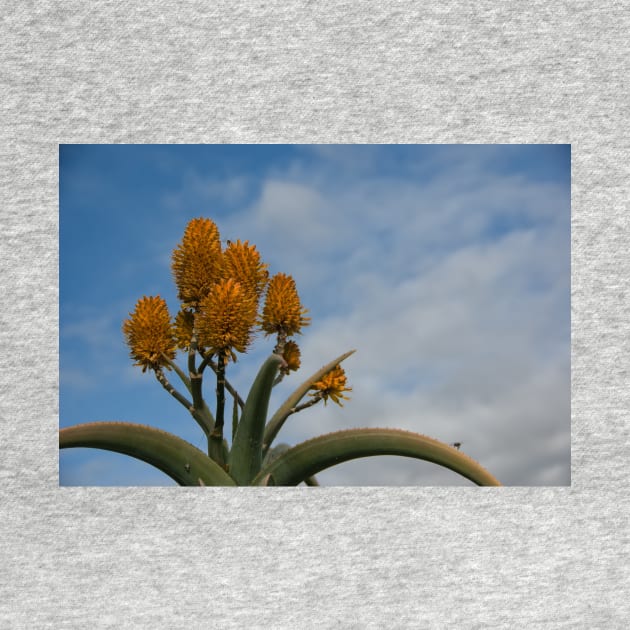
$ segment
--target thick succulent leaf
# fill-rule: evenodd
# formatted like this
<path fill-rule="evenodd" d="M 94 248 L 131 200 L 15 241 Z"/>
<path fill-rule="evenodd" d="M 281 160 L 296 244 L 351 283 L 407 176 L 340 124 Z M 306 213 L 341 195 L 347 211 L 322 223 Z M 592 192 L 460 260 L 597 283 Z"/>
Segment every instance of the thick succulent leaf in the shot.
<path fill-rule="evenodd" d="M 263 460 L 263 465 L 265 466 L 272 462 L 272 461 L 276 459 L 282 454 L 290 449 L 292 447 L 286 443 L 282 443 L 275 446 L 268 450 Z"/>
<path fill-rule="evenodd" d="M 253 477 L 260 471 L 262 464 L 262 442 L 270 395 L 278 369 L 284 360 L 280 355 L 272 354 L 262 365 L 248 395 L 236 433 L 229 459 L 229 466 L 230 474 L 236 481 L 238 485 L 248 485 Z"/>
<path fill-rule="evenodd" d="M 173 479 L 180 485 L 235 486 L 235 482 L 223 469 L 200 450 L 184 440 L 172 434 L 148 426 L 118 422 L 97 422 L 78 425 L 61 429 L 59 433 L 59 449 L 77 447 L 90 447 L 122 453 L 143 461 L 158 468 Z"/>
<path fill-rule="evenodd" d="M 297 388 L 294 391 L 278 409 L 270 420 L 265 429 L 264 437 L 263 441 L 265 454 L 293 409 L 308 392 L 313 384 L 321 379 L 343 361 L 354 353 L 354 349 L 341 355 L 334 360 L 324 366 L 312 375 Z"/>
<path fill-rule="evenodd" d="M 341 431 L 320 436 L 297 445 L 274 459 L 260 471 L 259 475 L 252 481 L 253 485 L 262 485 L 263 480 L 272 479 L 274 484 L 278 486 L 296 485 L 311 476 L 329 467 L 352 459 L 380 455 L 396 455 L 410 457 L 432 462 L 450 469 L 479 485 L 497 486 L 502 485 L 492 475 L 471 458 L 451 446 L 429 437 L 406 431 L 395 429 L 364 428 Z"/>

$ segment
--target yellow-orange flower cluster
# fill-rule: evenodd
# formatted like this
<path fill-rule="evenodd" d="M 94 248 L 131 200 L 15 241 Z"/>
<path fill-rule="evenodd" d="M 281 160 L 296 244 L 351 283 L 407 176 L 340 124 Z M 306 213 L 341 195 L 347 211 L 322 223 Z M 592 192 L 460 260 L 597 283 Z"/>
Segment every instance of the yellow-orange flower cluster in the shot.
<path fill-rule="evenodd" d="M 324 399 L 325 404 L 327 404 L 328 397 L 340 406 L 343 406 L 340 399 L 349 400 L 349 397 L 343 395 L 343 391 L 352 391 L 352 388 L 346 386 L 347 378 L 343 369 L 338 365 L 319 381 L 313 384 L 310 389 L 315 390 L 311 395 L 319 397 Z"/>
<path fill-rule="evenodd" d="M 174 326 L 174 333 L 177 343 L 177 347 L 185 351 L 189 349 L 191 343 L 194 323 L 194 314 L 192 311 L 185 309 L 181 309 L 176 316 Z"/>
<path fill-rule="evenodd" d="M 214 286 L 208 295 L 201 301 L 199 311 L 195 319 L 199 345 L 214 353 L 228 356 L 235 361 L 236 357 L 233 350 L 244 353 L 251 342 L 257 313 L 257 302 L 252 292 L 246 289 L 238 282 L 231 278 L 226 280 L 222 280 Z"/>
<path fill-rule="evenodd" d="M 298 369 L 300 365 L 300 352 L 298 346 L 287 338 L 299 333 L 310 321 L 300 301 L 294 280 L 291 276 L 280 273 L 269 279 L 268 265 L 262 262 L 256 247 L 247 241 L 229 242 L 223 251 L 217 225 L 210 219 L 200 217 L 191 220 L 186 227 L 182 240 L 172 252 L 171 266 L 181 307 L 174 321 L 170 321 L 166 304 L 161 298 L 144 298 L 138 302 L 136 311 L 123 327 L 134 358 L 143 368 L 167 365 L 162 354 L 172 360 L 177 349 L 188 350 L 195 334 L 200 350 L 236 360 L 235 352 L 245 352 L 253 339 L 256 324 L 267 334 L 278 334 L 277 351 L 283 353 L 286 363 L 285 372 Z M 259 316 L 259 304 L 264 294 L 266 300 Z"/>
<path fill-rule="evenodd" d="M 171 360 L 175 357 L 176 349 L 176 342 L 166 302 L 159 296 L 142 297 L 137 303 L 135 310 L 123 324 L 123 331 L 126 337 L 127 343 L 131 350 L 130 354 L 136 365 L 141 366 L 144 373 L 147 368 L 154 369 L 168 364 L 164 356 Z"/>
<path fill-rule="evenodd" d="M 301 354 L 298 345 L 293 341 L 289 341 L 285 344 L 282 356 L 285 359 L 286 365 L 283 372 L 287 373 L 290 371 L 296 371 L 299 369 L 301 362 Z"/>
<path fill-rule="evenodd" d="M 221 277 L 221 243 L 218 228 L 212 220 L 203 218 L 191 219 L 187 226 L 182 241 L 172 253 L 172 270 L 178 290 L 178 297 L 185 306 L 197 308 L 202 299 L 208 294 L 211 288 Z"/>
<path fill-rule="evenodd" d="M 265 333 L 270 334 L 278 333 L 290 336 L 301 332 L 301 328 L 311 323 L 309 318 L 303 316 L 309 311 L 303 308 L 298 295 L 294 279 L 291 276 L 279 273 L 272 277 L 269 283 L 263 311 L 261 327 Z"/>
<path fill-rule="evenodd" d="M 227 279 L 232 278 L 241 284 L 246 290 L 250 290 L 258 300 L 262 294 L 267 284 L 269 276 L 267 264 L 261 262 L 260 255 L 255 246 L 250 246 L 248 240 L 243 243 L 240 240 L 230 243 L 223 253 L 222 266 L 222 278 Z"/>

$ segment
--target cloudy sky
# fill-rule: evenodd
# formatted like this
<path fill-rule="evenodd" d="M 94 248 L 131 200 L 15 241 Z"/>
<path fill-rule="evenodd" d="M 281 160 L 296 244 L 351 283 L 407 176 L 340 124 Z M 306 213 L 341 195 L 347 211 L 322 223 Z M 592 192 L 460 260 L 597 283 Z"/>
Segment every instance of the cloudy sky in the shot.
<path fill-rule="evenodd" d="M 355 427 L 398 427 L 455 443 L 508 486 L 570 485 L 570 149 L 568 145 L 319 145 L 113 146 L 67 145 L 60 147 L 60 423 L 62 427 L 90 421 L 119 420 L 151 425 L 177 434 L 203 450 L 205 436 L 184 409 L 163 390 L 152 375 L 132 366 L 121 330 L 122 323 L 142 295 L 162 295 L 173 314 L 179 309 L 169 259 L 191 217 L 212 217 L 225 239 L 253 242 L 273 272 L 291 273 L 313 321 L 301 337 L 302 367 L 273 391 L 271 411 L 309 374 L 348 349 L 358 350 L 344 365 L 352 391 L 344 407 L 321 404 L 290 417 L 276 441 L 294 444 L 325 432 Z M 472 485 L 454 473 L 425 462 L 397 457 L 378 457 L 346 463 L 318 474 L 321 485 Z M 128 457 L 88 448 L 60 451 L 60 485 L 174 485 L 166 475 Z M 273 339 L 261 337 L 230 369 L 228 377 L 244 397 L 258 368 L 273 346 Z"/>

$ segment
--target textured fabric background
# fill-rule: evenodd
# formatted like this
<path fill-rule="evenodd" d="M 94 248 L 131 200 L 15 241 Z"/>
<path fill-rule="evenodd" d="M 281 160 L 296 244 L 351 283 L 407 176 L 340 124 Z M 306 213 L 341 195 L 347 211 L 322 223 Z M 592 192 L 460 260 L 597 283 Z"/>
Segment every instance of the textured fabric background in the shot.
<path fill-rule="evenodd" d="M 629 14 L 627 2 L 262 2 L 40 2 L 4 2 L 0 24 L 2 143 L 0 151 L 2 322 L 0 327 L 1 415 L 0 628 L 625 628 L 630 617 L 627 472 L 628 452 L 628 372 L 627 293 L 630 268 L 627 252 Z M 566 143 L 573 143 L 573 286 L 573 460 L 571 488 L 449 489 L 103 489 L 58 487 L 58 246 L 57 167 L 58 143 L 87 143 L 333 143 Z"/>

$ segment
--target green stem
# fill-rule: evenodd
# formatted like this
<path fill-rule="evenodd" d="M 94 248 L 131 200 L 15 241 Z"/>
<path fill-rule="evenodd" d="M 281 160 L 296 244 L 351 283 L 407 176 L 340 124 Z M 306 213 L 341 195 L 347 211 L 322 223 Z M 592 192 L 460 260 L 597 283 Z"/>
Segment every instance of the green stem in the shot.
<path fill-rule="evenodd" d="M 193 327 L 189 349 L 188 354 L 188 370 L 191 375 L 197 372 L 195 364 L 195 360 L 198 349 L 197 334 L 195 328 Z"/>
<path fill-rule="evenodd" d="M 158 367 L 154 371 L 155 376 L 158 381 L 167 392 L 190 411 L 192 411 L 192 403 L 187 399 L 172 386 L 164 374 L 162 369 Z"/>
<path fill-rule="evenodd" d="M 285 330 L 280 329 L 277 334 L 277 342 L 275 347 L 272 353 L 282 356 L 283 354 L 287 339 L 287 335 Z"/>
<path fill-rule="evenodd" d="M 226 355 L 224 352 L 220 352 L 218 356 L 217 383 L 216 391 L 217 403 L 215 429 L 222 438 L 223 436 L 225 397 L 225 381 L 226 359 Z"/>
<path fill-rule="evenodd" d="M 155 375 L 157 379 L 167 392 L 168 392 L 186 408 L 198 424 L 206 436 L 209 436 L 214 426 L 214 420 L 209 410 L 201 397 L 200 390 L 201 383 L 199 379 L 191 378 L 192 385 L 191 389 L 193 394 L 193 401 L 192 403 L 176 390 L 172 386 L 161 369 L 155 369 Z M 198 393 L 196 393 L 195 385 L 199 388 Z"/>
<path fill-rule="evenodd" d="M 204 402 L 202 392 L 202 375 L 194 372 L 190 374 L 191 386 L 191 391 L 193 400 L 192 402 L 193 408 L 195 411 L 199 411 L 204 407 Z"/>
<path fill-rule="evenodd" d="M 187 379 L 192 397 L 191 415 L 202 427 L 206 436 L 208 437 L 208 454 L 217 461 L 221 461 L 222 457 L 217 457 L 215 451 L 211 448 L 210 437 L 215 425 L 215 421 L 203 398 L 202 387 L 203 379 L 202 374 L 196 369 L 196 354 L 198 350 L 198 344 L 196 330 L 193 328 L 188 355 L 188 362 L 189 378 Z"/>
<path fill-rule="evenodd" d="M 204 354 L 201 350 L 199 351 L 202 357 L 202 361 L 199 365 L 198 370 L 199 373 L 203 373 L 204 369 L 211 363 L 212 354 L 210 351 L 209 353 L 204 355 Z"/>
<path fill-rule="evenodd" d="M 202 400 L 200 406 L 195 405 L 195 399 L 194 395 L 192 403 L 176 390 L 172 386 L 160 368 L 155 370 L 155 375 L 157 379 L 167 392 L 173 396 L 179 402 L 186 407 L 189 412 L 201 428 L 205 435 L 208 436 L 212 430 L 213 426 L 213 420 Z M 195 379 L 191 380 L 194 384 Z"/>
<path fill-rule="evenodd" d="M 191 393 L 191 385 L 190 380 L 176 363 L 167 356 L 166 354 L 162 353 L 162 357 L 168 364 L 176 373 L 184 384 L 189 392 Z"/>
<path fill-rule="evenodd" d="M 225 400 L 225 379 L 226 357 L 225 352 L 220 351 L 218 355 L 218 364 L 216 394 L 217 403 L 214 430 L 213 428 L 209 438 L 209 455 L 219 464 L 224 467 L 226 463 L 226 459 L 223 436 Z"/>
<path fill-rule="evenodd" d="M 291 414 L 297 413 L 318 403 L 322 400 L 321 392 L 317 392 L 317 394 L 307 402 L 292 408 L 290 411 Z"/>
<path fill-rule="evenodd" d="M 241 397 L 231 384 L 227 378 L 224 378 L 225 386 L 226 389 L 235 400 L 241 409 L 241 411 L 244 407 L 245 403 Z M 210 361 L 208 364 L 215 373 L 218 374 L 218 367 L 216 363 Z"/>

